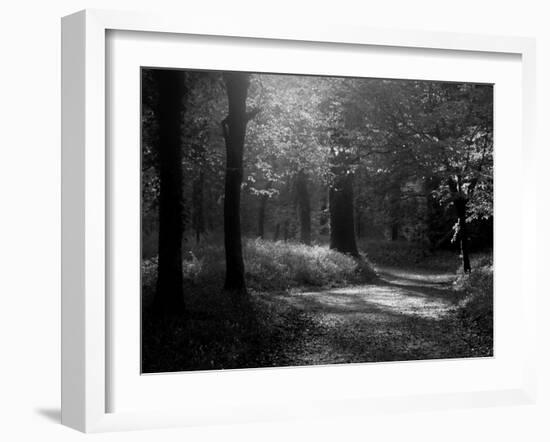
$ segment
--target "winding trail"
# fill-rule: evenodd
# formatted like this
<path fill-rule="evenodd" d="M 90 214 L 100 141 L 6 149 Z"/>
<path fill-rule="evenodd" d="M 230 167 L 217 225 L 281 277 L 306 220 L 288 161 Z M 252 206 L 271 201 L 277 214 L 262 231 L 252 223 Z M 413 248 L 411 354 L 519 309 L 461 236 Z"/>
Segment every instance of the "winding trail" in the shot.
<path fill-rule="evenodd" d="M 303 365 L 354 362 L 409 360 L 414 359 L 454 358 L 468 356 L 468 345 L 460 336 L 460 330 L 449 314 L 460 296 L 451 286 L 454 275 L 450 273 L 437 273 L 399 268 L 384 267 L 377 269 L 379 277 L 374 283 L 317 291 L 293 291 L 276 295 L 276 300 L 304 313 L 309 320 L 308 325 L 296 342 L 285 351 L 284 358 L 294 365 Z"/>

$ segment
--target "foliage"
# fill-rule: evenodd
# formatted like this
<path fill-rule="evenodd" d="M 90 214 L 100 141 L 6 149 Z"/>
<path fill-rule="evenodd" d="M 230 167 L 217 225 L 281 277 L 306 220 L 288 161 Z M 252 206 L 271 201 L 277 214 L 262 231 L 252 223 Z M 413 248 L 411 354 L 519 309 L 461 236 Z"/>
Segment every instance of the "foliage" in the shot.
<path fill-rule="evenodd" d="M 467 200 L 467 223 L 477 219 L 489 219 L 492 214 L 492 152 L 493 148 L 492 131 L 492 87 L 486 85 L 417 81 L 379 80 L 369 80 L 356 83 L 356 94 L 363 97 L 364 127 L 371 131 L 370 150 L 363 154 L 365 170 L 370 170 L 368 193 L 375 189 L 387 193 L 386 210 L 390 219 L 396 219 L 392 209 L 397 205 L 403 219 L 403 200 L 421 197 L 428 199 L 429 208 L 441 213 L 437 206 L 448 209 L 458 196 Z M 433 224 L 424 214 L 427 236 L 436 244 L 448 234 L 449 224 L 440 237 L 433 237 L 428 230 Z M 365 197 L 372 200 L 372 195 Z"/>
<path fill-rule="evenodd" d="M 247 281 L 250 288 L 257 291 L 274 290 L 284 290 L 294 287 L 314 286 L 318 287 L 343 285 L 370 281 L 376 276 L 367 261 L 355 259 L 323 246 L 310 246 L 291 242 L 250 239 L 245 242 L 244 255 Z M 183 267 L 184 279 L 190 284 L 211 287 L 220 281 L 223 276 L 224 251 L 222 245 L 209 242 L 193 246 L 184 253 Z M 142 261 L 142 285 L 154 288 L 157 262 L 156 257 Z"/>
<path fill-rule="evenodd" d="M 466 296 L 460 305 L 460 313 L 464 318 L 477 324 L 484 329 L 492 332 L 493 304 L 493 262 L 492 255 L 482 255 L 474 258 L 474 269 L 471 274 L 467 275 L 463 274 L 460 269 L 456 272 L 460 275 L 456 279 L 455 286 L 456 290 L 460 290 L 465 292 Z"/>
<path fill-rule="evenodd" d="M 159 138 L 157 85 L 150 69 L 142 70 L 142 242 L 143 362 L 145 371 L 169 371 L 181 369 L 235 368 L 319 362 L 319 347 L 329 351 L 320 360 L 329 362 L 418 359 L 428 357 L 486 356 L 492 354 L 492 260 L 473 258 L 472 274 L 458 276 L 453 291 L 447 283 L 458 264 L 457 242 L 462 241 L 463 225 L 468 223 L 468 242 L 477 250 L 492 245 L 493 183 L 493 88 L 489 85 L 427 81 L 251 74 L 247 98 L 246 127 L 242 176 L 239 211 L 244 242 L 244 262 L 251 303 L 241 310 L 222 289 L 225 270 L 224 221 L 226 154 L 221 124 L 229 109 L 221 72 L 180 71 L 186 88 L 182 101 L 181 135 L 184 215 L 183 272 L 186 318 L 157 318 L 150 310 L 156 282 L 159 227 Z M 348 236 L 360 238 L 358 259 L 330 250 L 324 243 L 336 230 L 334 194 L 346 195 L 344 220 L 354 220 L 343 229 Z M 389 308 L 404 290 L 420 306 L 442 297 L 440 305 L 452 303 L 454 307 L 438 318 L 410 318 L 410 312 Z M 355 289 L 353 297 L 339 292 L 326 311 L 313 313 L 288 305 L 291 298 L 314 311 L 334 287 Z M 397 267 L 416 279 L 412 285 L 404 277 L 395 285 L 374 272 L 373 268 Z M 426 281 L 427 269 L 440 275 L 438 282 Z M 374 296 L 357 301 L 362 291 Z M 305 295 L 309 289 L 314 295 L 308 305 Z M 463 215 L 458 214 L 457 200 L 463 205 Z"/>
<path fill-rule="evenodd" d="M 387 266 L 426 269 L 437 271 L 454 271 L 458 265 L 459 259 L 454 252 L 444 251 L 431 252 L 427 250 L 424 244 L 411 242 L 402 240 L 398 241 L 364 240 L 360 242 L 361 248 L 366 251 L 369 260 L 378 266 Z"/>
<path fill-rule="evenodd" d="M 359 234 L 379 239 L 392 237 L 428 243 L 431 248 L 449 247 L 453 235 L 449 233 L 457 221 L 451 202 L 459 195 L 468 196 L 467 219 L 473 235 L 482 230 L 485 237 L 491 232 L 493 187 L 492 86 L 486 85 L 437 82 L 260 74 L 252 74 L 247 107 L 259 111 L 248 124 L 245 142 L 243 189 L 241 210 L 243 235 L 257 235 L 260 230 L 264 238 L 295 239 L 298 231 L 296 176 L 301 170 L 307 173 L 312 224 L 311 233 L 313 240 L 326 231 L 326 195 L 336 174 L 353 174 L 357 225 Z M 185 99 L 185 117 L 182 123 L 183 147 L 185 230 L 202 234 L 222 230 L 224 181 L 224 143 L 220 124 L 227 111 L 227 102 L 220 73 L 185 71 L 188 95 Z M 155 86 L 149 71 L 143 70 L 142 132 L 143 136 L 142 174 L 143 230 L 151 237 L 157 222 L 158 179 L 156 169 Z M 452 192 L 447 183 L 450 179 L 457 183 L 457 193 Z M 257 227 L 261 217 L 266 229 Z"/>
<path fill-rule="evenodd" d="M 245 258 L 247 265 L 247 271 L 251 281 L 251 285 L 261 290 L 270 289 L 282 289 L 299 286 L 317 286 L 342 285 L 372 280 L 375 275 L 367 263 L 330 249 L 325 246 L 308 246 L 304 244 L 280 241 L 275 242 L 256 239 L 248 242 L 245 251 Z"/>
<path fill-rule="evenodd" d="M 493 285 L 493 261 L 492 254 L 484 254 L 474 258 L 473 270 L 470 274 L 464 275 L 460 268 L 457 272 L 458 276 L 455 282 L 455 289 L 464 293 L 464 297 L 460 302 L 456 314 L 459 321 L 466 332 L 466 337 L 472 345 L 479 349 L 480 355 L 492 355 L 493 347 L 493 300 L 494 296 Z"/>

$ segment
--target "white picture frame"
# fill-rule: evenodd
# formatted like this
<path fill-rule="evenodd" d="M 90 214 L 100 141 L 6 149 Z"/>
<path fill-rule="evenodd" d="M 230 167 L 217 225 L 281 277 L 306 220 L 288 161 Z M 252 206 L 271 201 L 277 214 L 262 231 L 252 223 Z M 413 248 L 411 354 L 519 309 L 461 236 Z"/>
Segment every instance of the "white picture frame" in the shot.
<path fill-rule="evenodd" d="M 205 17 L 184 21 L 174 17 L 153 16 L 149 14 L 88 10 L 62 18 L 62 351 L 62 423 L 78 430 L 88 432 L 276 419 L 288 417 L 303 417 L 369 413 L 373 411 L 389 411 L 532 403 L 536 396 L 534 339 L 537 295 L 534 279 L 527 276 L 536 266 L 526 260 L 535 257 L 534 209 L 536 201 L 533 169 L 535 117 L 535 41 L 527 38 L 367 29 L 322 24 L 302 26 L 229 21 L 217 22 Z M 107 86 L 106 79 L 107 51 L 106 36 L 109 31 L 136 31 L 172 34 L 279 40 L 290 42 L 335 43 L 341 45 L 366 45 L 384 48 L 424 49 L 473 52 L 482 57 L 486 53 L 511 54 L 521 57 L 521 122 L 521 153 L 523 177 L 521 223 L 521 305 L 524 310 L 520 320 L 526 337 L 524 353 L 520 356 L 522 367 L 521 381 L 514 380 L 506 388 L 465 391 L 442 390 L 421 395 L 392 395 L 373 397 L 316 398 L 303 407 L 294 403 L 262 405 L 237 400 L 224 402 L 229 411 L 200 409 L 193 413 L 161 410 L 154 411 L 108 412 L 110 349 L 107 337 L 110 318 L 108 295 L 108 253 L 109 231 L 107 221 L 110 203 L 107 168 Z M 355 372 L 362 370 L 361 365 L 354 365 Z M 331 370 L 344 370 L 334 366 Z"/>

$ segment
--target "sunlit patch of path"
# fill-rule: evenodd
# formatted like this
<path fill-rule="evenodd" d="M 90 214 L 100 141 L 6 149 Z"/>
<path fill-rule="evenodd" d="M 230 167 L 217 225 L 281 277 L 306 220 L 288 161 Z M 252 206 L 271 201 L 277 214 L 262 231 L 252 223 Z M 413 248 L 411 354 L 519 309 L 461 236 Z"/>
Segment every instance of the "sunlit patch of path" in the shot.
<path fill-rule="evenodd" d="M 409 315 L 437 319 L 447 312 L 452 305 L 448 300 L 432 298 L 420 292 L 398 287 L 386 286 L 369 285 L 365 286 L 359 286 L 320 292 L 306 292 L 294 297 L 291 302 L 295 305 L 304 308 L 313 307 L 313 311 L 324 311 L 343 314 L 347 312 L 368 314 L 376 310 L 384 310 L 389 314 Z"/>
<path fill-rule="evenodd" d="M 438 319 L 444 315 L 453 307 L 456 296 L 455 292 L 451 290 L 449 285 L 452 275 L 445 274 L 439 275 L 414 273 L 386 268 L 380 270 L 380 282 L 364 285 L 356 285 L 343 288 L 316 291 L 292 292 L 284 296 L 286 301 L 299 308 L 313 312 L 320 312 L 341 314 L 352 313 L 368 315 L 372 313 L 394 315 L 416 316 L 425 318 Z"/>
<path fill-rule="evenodd" d="M 328 363 L 461 357 L 466 350 L 451 322 L 445 320 L 456 305 L 458 294 L 450 287 L 454 276 L 449 273 L 435 273 L 393 268 L 378 268 L 379 278 L 375 283 L 314 291 L 297 291 L 276 295 L 277 302 L 283 302 L 310 315 L 313 325 L 306 333 L 300 345 L 290 350 L 289 358 L 298 364 L 319 364 Z"/>

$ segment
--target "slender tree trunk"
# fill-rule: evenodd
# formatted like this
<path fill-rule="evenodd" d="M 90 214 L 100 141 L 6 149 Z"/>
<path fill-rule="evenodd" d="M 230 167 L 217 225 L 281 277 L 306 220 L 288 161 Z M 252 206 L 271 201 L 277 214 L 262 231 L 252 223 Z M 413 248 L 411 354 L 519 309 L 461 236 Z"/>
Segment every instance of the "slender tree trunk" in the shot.
<path fill-rule="evenodd" d="M 391 227 L 391 241 L 397 241 L 399 237 L 399 225 L 397 221 L 393 221 Z"/>
<path fill-rule="evenodd" d="M 265 235 L 264 229 L 265 223 L 266 210 L 268 197 L 267 195 L 261 195 L 259 203 L 258 212 L 258 236 L 262 239 L 264 239 Z"/>
<path fill-rule="evenodd" d="M 329 192 L 327 189 L 323 189 L 320 205 L 321 211 L 319 219 L 319 231 L 320 235 L 325 235 L 329 233 L 329 229 L 328 226 L 329 222 L 328 209 L 329 211 L 328 204 L 328 196 Z"/>
<path fill-rule="evenodd" d="M 463 269 L 464 273 L 471 273 L 471 266 L 469 252 L 468 236 L 466 219 L 467 213 L 467 197 L 462 190 L 459 184 L 452 179 L 448 179 L 448 183 L 451 194 L 453 198 L 453 204 L 458 220 L 458 234 L 457 238 L 460 244 L 460 246 L 463 264 Z"/>
<path fill-rule="evenodd" d="M 459 230 L 459 238 L 462 257 L 463 263 L 463 269 L 465 273 L 471 273 L 471 267 L 469 253 L 468 236 L 466 220 L 466 200 L 463 198 L 459 198 L 454 201 L 454 205 L 458 216 Z"/>
<path fill-rule="evenodd" d="M 275 227 L 274 237 L 274 241 L 278 241 L 279 240 L 280 228 L 280 223 L 277 223 Z"/>
<path fill-rule="evenodd" d="M 390 194 L 390 216 L 391 220 L 390 221 L 391 241 L 396 241 L 399 239 L 400 217 L 399 218 L 400 204 L 400 186 L 395 186 Z"/>
<path fill-rule="evenodd" d="M 154 302 L 156 312 L 169 313 L 182 313 L 184 309 L 182 260 L 183 214 L 182 152 L 180 139 L 182 119 L 184 111 L 182 103 L 182 99 L 186 92 L 183 73 L 173 70 L 159 71 L 155 72 L 158 88 L 158 93 L 159 167 L 160 185 L 159 208 L 159 254 L 157 287 Z"/>
<path fill-rule="evenodd" d="M 216 213 L 217 209 L 216 196 L 214 196 L 213 191 L 211 186 L 208 186 L 205 190 L 206 192 L 204 202 L 205 211 L 204 209 L 205 219 L 205 230 L 211 231 L 215 231 L 216 225 L 215 218 L 217 218 Z"/>
<path fill-rule="evenodd" d="M 362 211 L 360 206 L 361 205 L 356 203 L 355 206 L 355 215 L 356 235 L 357 239 L 360 239 L 362 236 Z"/>
<path fill-rule="evenodd" d="M 301 242 L 308 245 L 311 245 L 311 216 L 310 199 L 307 181 L 307 173 L 302 169 L 297 175 L 296 186 L 296 193 L 298 206 L 300 225 L 300 232 Z"/>
<path fill-rule="evenodd" d="M 195 235 L 196 243 L 199 244 L 201 234 L 203 234 L 205 229 L 204 226 L 204 203 L 203 199 L 204 177 L 204 173 L 201 169 L 198 176 L 193 183 L 193 226 L 195 231 Z"/>
<path fill-rule="evenodd" d="M 284 241 L 288 241 L 290 237 L 289 225 L 289 221 L 290 220 L 286 219 L 283 224 L 283 235 Z"/>
<path fill-rule="evenodd" d="M 228 114 L 222 123 L 226 147 L 226 166 L 224 212 L 224 235 L 226 266 L 225 290 L 246 294 L 242 248 L 240 210 L 241 187 L 243 175 L 243 153 L 246 128 L 248 117 L 246 111 L 246 101 L 249 82 L 249 74 L 236 72 L 224 73 L 224 80 L 226 87 L 228 99 Z"/>
<path fill-rule="evenodd" d="M 335 176 L 333 184 L 330 188 L 329 193 L 330 225 L 330 248 L 356 257 L 359 256 L 355 237 L 354 216 L 353 183 L 353 175 L 345 171 Z"/>

